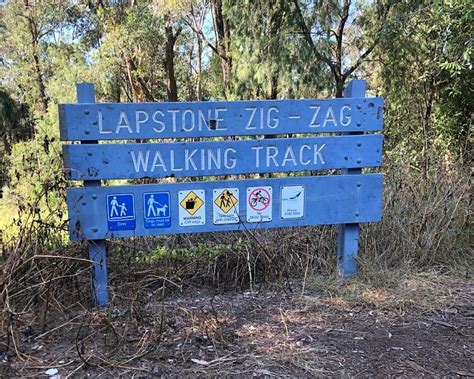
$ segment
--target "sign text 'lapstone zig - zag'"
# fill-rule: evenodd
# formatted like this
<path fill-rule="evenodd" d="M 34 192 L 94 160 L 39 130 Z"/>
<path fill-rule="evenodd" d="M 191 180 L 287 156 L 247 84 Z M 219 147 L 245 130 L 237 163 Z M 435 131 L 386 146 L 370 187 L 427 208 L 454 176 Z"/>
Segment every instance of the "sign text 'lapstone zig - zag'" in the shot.
<path fill-rule="evenodd" d="M 251 231 L 267 228 L 296 227 L 333 224 L 339 224 L 338 268 L 343 278 L 357 273 L 359 223 L 380 221 L 382 216 L 382 199 L 383 177 L 380 173 L 362 174 L 362 168 L 378 168 L 382 162 L 383 135 L 375 133 L 382 129 L 383 98 L 365 98 L 365 81 L 351 81 L 344 98 L 325 100 L 282 100 L 163 103 L 96 103 L 92 84 L 78 84 L 78 104 L 60 104 L 59 108 L 61 136 L 63 140 L 81 142 L 63 145 L 64 166 L 71 180 L 84 180 L 84 187 L 69 188 L 67 196 L 71 240 L 90 240 L 90 258 L 94 263 L 93 280 L 96 303 L 101 306 L 108 304 L 105 240 L 111 238 L 141 237 L 171 234 L 229 231 Z M 101 186 L 101 180 L 184 178 L 209 176 L 214 179 L 155 183 Z M 244 174 L 259 174 L 259 178 L 235 179 Z M 124 140 L 117 143 L 98 143 L 112 140 Z M 314 176 L 316 170 L 328 175 Z M 317 138 L 311 134 L 324 134 Z"/>

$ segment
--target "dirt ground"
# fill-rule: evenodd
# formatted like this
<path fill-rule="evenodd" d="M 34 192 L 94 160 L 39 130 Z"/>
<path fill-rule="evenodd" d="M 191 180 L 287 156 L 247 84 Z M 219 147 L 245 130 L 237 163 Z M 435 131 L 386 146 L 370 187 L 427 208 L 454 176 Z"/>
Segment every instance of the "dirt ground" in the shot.
<path fill-rule="evenodd" d="M 474 281 L 421 273 L 416 276 L 401 278 L 397 285 L 381 289 L 358 280 L 348 282 L 309 280 L 304 283 L 298 281 L 247 292 L 216 292 L 212 289 L 191 287 L 182 291 L 174 291 L 163 298 L 160 288 L 128 297 L 115 296 L 109 311 L 96 311 L 71 309 L 70 313 L 63 311 L 47 321 L 40 330 L 38 325 L 13 331 L 18 338 L 12 343 L 0 368 L 3 377 L 46 377 L 47 370 L 56 377 L 215 377 L 232 376 L 255 377 L 311 377 L 316 376 L 355 377 L 419 377 L 423 376 L 474 377 L 473 331 L 474 323 Z"/>

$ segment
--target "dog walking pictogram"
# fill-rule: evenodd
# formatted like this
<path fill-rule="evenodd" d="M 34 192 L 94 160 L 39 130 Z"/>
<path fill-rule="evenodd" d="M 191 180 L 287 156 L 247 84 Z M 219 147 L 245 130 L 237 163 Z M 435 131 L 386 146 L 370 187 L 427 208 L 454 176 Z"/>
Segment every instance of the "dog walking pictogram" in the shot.
<path fill-rule="evenodd" d="M 166 202 L 162 202 L 155 200 L 155 195 L 153 194 L 149 194 L 148 200 L 146 201 L 147 205 L 147 210 L 146 214 L 147 214 L 146 218 L 159 217 L 164 217 L 168 214 L 167 210 L 169 207 L 169 196 L 166 197 Z"/>
<path fill-rule="evenodd" d="M 154 196 L 152 193 L 149 198 L 147 202 L 147 218 L 154 217 L 156 217 L 155 204 L 157 204 L 158 203 L 154 200 Z"/>
<path fill-rule="evenodd" d="M 144 218 L 145 228 L 162 228 L 171 226 L 170 207 L 170 196 L 169 192 L 155 192 L 153 193 L 145 193 L 143 199 L 144 203 Z"/>

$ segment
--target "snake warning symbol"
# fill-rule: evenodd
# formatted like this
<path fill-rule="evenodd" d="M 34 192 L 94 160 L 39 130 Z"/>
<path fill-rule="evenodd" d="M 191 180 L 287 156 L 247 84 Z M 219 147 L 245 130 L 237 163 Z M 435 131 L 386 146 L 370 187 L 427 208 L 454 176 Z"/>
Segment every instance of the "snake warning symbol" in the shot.
<path fill-rule="evenodd" d="M 230 224 L 239 222 L 239 208 L 238 204 L 239 192 L 238 188 L 223 188 L 219 189 L 213 189 L 213 224 Z"/>

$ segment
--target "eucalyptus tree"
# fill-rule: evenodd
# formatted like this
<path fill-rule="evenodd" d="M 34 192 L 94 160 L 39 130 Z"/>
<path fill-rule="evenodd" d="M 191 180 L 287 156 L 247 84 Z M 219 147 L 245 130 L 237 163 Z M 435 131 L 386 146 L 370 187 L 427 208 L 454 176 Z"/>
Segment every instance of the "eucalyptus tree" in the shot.
<path fill-rule="evenodd" d="M 225 13 L 231 22 L 233 34 L 231 49 L 233 58 L 234 88 L 234 96 L 240 98 L 247 97 L 275 99 L 279 97 L 315 96 L 322 88 L 321 84 L 325 82 L 322 64 L 311 60 L 309 48 L 296 31 L 300 24 L 295 23 L 294 8 L 292 2 L 281 0 L 266 0 L 258 2 L 248 1 L 230 1 L 226 2 Z"/>
<path fill-rule="evenodd" d="M 333 79 L 335 96 L 342 97 L 345 83 L 369 58 L 373 53 L 375 48 L 384 38 L 386 31 L 390 26 L 391 10 L 397 0 L 363 1 L 341 0 L 309 1 L 291 0 L 294 7 L 294 20 L 297 25 L 297 31 L 307 44 L 311 51 L 314 63 L 324 62 L 330 71 Z"/>
<path fill-rule="evenodd" d="M 2 145 L 0 148 L 0 152 L 2 157 L 11 153 L 12 147 L 16 142 L 27 139 L 31 137 L 31 121 L 29 115 L 29 110 L 27 104 L 20 103 L 13 98 L 8 91 L 0 87 L 0 136 Z"/>
<path fill-rule="evenodd" d="M 1 28 L 0 33 L 0 54 L 3 58 L 0 67 L 0 73 L 4 85 L 14 90 L 20 96 L 20 100 L 29 104 L 33 110 L 43 114 L 47 111 L 50 97 L 47 91 L 47 80 L 53 74 L 45 69 L 45 63 L 48 58 L 48 45 L 61 39 L 68 38 L 79 16 L 77 10 L 79 6 L 68 2 L 59 2 L 52 0 L 37 1 L 23 0 L 9 2 L 0 11 Z"/>
<path fill-rule="evenodd" d="M 472 24 L 474 13 L 471 2 L 464 0 L 457 0 L 448 2 L 429 2 L 405 3 L 397 5 L 397 23 L 389 31 L 389 36 L 379 47 L 377 54 L 380 65 L 380 82 L 382 90 L 387 98 L 386 134 L 389 151 L 397 151 L 399 159 L 410 160 L 412 165 L 421 167 L 424 173 L 428 173 L 433 158 L 462 157 L 467 160 L 470 153 L 469 133 L 474 103 L 472 65 L 473 59 Z"/>

